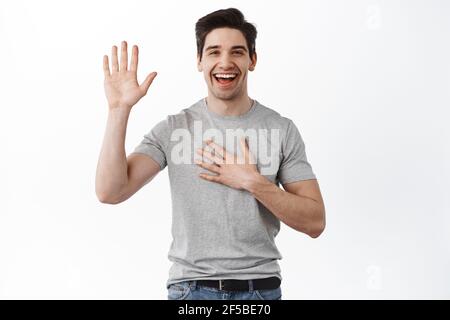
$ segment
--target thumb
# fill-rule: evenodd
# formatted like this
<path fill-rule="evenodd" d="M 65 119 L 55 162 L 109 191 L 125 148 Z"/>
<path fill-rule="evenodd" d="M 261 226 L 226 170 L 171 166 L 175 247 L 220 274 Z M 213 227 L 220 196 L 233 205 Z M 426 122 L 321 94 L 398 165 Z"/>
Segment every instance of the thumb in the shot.
<path fill-rule="evenodd" d="M 157 74 L 157 72 L 153 72 L 149 74 L 139 87 L 143 94 L 144 95 L 146 94 L 150 86 Z"/>

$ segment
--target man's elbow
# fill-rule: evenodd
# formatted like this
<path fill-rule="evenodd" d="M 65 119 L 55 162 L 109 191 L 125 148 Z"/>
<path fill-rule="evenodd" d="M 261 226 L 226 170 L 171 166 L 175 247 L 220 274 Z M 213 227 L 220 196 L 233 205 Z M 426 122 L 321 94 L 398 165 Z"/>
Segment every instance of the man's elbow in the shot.
<path fill-rule="evenodd" d="M 322 234 L 325 229 L 325 224 L 326 226 L 325 219 L 325 213 L 324 211 L 320 213 L 321 218 L 317 221 L 315 221 L 313 225 L 308 234 L 311 238 L 317 238 Z"/>
<path fill-rule="evenodd" d="M 122 202 L 121 200 L 116 197 L 112 197 L 106 193 L 96 192 L 97 199 L 102 203 L 105 204 L 109 204 L 113 205 Z"/>
<path fill-rule="evenodd" d="M 309 236 L 314 239 L 319 237 L 323 232 L 325 228 L 326 227 L 320 227 L 322 228 L 318 228 L 309 233 Z"/>

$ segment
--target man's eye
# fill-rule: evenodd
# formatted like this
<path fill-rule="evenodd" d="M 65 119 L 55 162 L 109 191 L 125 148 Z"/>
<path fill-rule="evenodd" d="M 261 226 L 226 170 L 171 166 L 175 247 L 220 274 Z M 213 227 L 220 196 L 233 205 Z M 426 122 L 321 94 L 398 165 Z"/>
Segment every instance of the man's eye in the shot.
<path fill-rule="evenodd" d="M 240 55 L 244 54 L 240 51 L 236 51 L 233 53 Z"/>
<path fill-rule="evenodd" d="M 217 51 L 213 51 L 209 53 L 211 54 L 210 55 L 219 53 Z"/>

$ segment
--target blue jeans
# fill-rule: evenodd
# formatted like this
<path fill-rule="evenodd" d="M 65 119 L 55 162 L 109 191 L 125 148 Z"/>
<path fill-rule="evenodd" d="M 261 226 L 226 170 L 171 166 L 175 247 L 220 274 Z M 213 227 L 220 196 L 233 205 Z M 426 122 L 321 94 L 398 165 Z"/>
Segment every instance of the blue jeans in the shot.
<path fill-rule="evenodd" d="M 187 281 L 171 284 L 168 289 L 168 300 L 281 300 L 282 293 L 281 292 L 281 286 L 275 289 L 253 290 L 253 284 L 251 280 L 249 280 L 249 291 L 227 291 L 216 288 L 207 287 L 198 285 L 196 280 L 191 281 Z"/>

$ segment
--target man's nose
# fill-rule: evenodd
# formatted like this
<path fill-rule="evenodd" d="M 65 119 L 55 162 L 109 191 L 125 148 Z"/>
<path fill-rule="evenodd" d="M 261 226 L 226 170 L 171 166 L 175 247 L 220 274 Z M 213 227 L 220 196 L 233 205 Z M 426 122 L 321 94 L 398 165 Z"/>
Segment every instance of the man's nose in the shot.
<path fill-rule="evenodd" d="M 220 67 L 223 67 L 221 68 L 225 69 L 233 68 L 232 60 L 230 56 L 231 55 L 224 53 L 226 54 L 222 54 L 220 60 Z"/>

